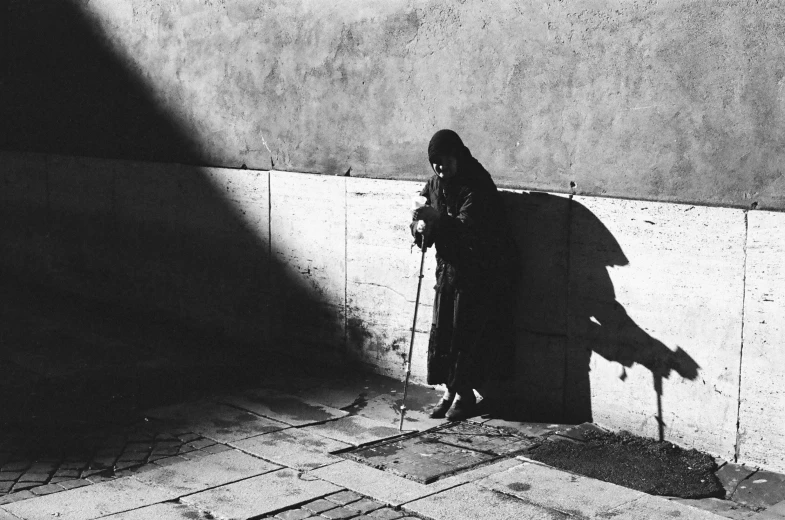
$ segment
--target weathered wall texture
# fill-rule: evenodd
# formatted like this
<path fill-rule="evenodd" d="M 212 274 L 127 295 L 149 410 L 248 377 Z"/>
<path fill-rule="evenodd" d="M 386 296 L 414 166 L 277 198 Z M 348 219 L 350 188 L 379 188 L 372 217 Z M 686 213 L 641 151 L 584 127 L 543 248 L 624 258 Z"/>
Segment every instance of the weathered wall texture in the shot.
<path fill-rule="evenodd" d="M 575 202 L 584 208 L 573 212 L 571 237 L 570 296 L 570 342 L 574 347 L 591 349 L 591 398 L 595 421 L 623 429 L 629 425 L 651 437 L 658 437 L 661 420 L 672 441 L 705 450 L 722 445 L 726 457 L 735 443 L 744 294 L 745 213 L 739 210 L 661 203 L 577 197 Z M 607 261 L 607 246 L 590 229 L 597 222 L 603 223 L 619 248 L 615 251 L 621 261 Z"/>
<path fill-rule="evenodd" d="M 302 171 L 381 178 L 420 179 L 427 173 L 425 150 L 429 136 L 440 127 L 455 128 L 502 185 L 566 193 L 575 181 L 578 193 L 651 200 L 687 201 L 734 206 L 785 209 L 785 10 L 778 1 L 715 0 L 592 0 L 484 1 L 343 0 L 336 2 L 227 0 L 50 2 L 41 0 L 13 0 L 7 22 L 10 46 L 0 110 L 7 129 L 0 148 L 207 164 Z M 151 124 L 162 111 L 171 116 L 165 124 Z M 149 93 L 155 101 L 153 107 L 138 100 Z"/>
<path fill-rule="evenodd" d="M 2 269 L 7 273 L 71 293 L 131 308 L 150 308 L 158 314 L 171 314 L 211 333 L 211 349 L 241 340 L 252 349 L 278 349 L 296 357 L 349 357 L 381 373 L 401 378 L 410 334 L 420 254 L 411 248 L 407 225 L 411 195 L 421 187 L 419 182 L 365 179 L 70 158 L 32 154 L 0 153 Z M 540 421 L 594 421 L 605 425 L 665 439 L 766 468 L 785 470 L 781 354 L 783 213 L 509 191 L 503 194 L 513 232 L 522 253 L 516 322 L 518 338 L 515 378 L 507 386 L 507 413 Z M 415 340 L 413 379 L 422 382 L 433 295 L 433 252 L 428 252 Z M 489 385 L 487 396 L 500 388 Z"/>
<path fill-rule="evenodd" d="M 785 467 L 781 459 L 785 444 L 785 391 L 782 383 L 785 379 L 785 299 L 785 223 L 782 214 L 769 212 L 750 212 L 747 250 L 746 289 L 744 315 L 744 346 L 741 366 L 742 374 L 739 443 L 739 456 L 758 464 Z"/>

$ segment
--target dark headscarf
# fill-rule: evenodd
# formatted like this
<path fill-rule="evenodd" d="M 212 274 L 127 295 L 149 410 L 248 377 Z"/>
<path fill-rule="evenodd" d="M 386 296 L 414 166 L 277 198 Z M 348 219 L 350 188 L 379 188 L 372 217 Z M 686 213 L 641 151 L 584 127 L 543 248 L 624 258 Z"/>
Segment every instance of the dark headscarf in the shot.
<path fill-rule="evenodd" d="M 458 175 L 449 184 L 470 184 L 476 187 L 482 186 L 488 189 L 496 189 L 489 174 L 485 169 L 472 155 L 470 151 L 464 144 L 456 132 L 448 129 L 443 129 L 436 132 L 431 139 L 428 149 L 429 162 L 438 163 L 444 155 L 451 155 L 458 158 Z"/>
<path fill-rule="evenodd" d="M 470 154 L 468 150 L 456 132 L 447 129 L 443 129 L 436 132 L 431 139 L 428 148 L 428 155 L 430 163 L 436 163 L 440 162 L 442 156 L 451 155 L 460 158 Z"/>

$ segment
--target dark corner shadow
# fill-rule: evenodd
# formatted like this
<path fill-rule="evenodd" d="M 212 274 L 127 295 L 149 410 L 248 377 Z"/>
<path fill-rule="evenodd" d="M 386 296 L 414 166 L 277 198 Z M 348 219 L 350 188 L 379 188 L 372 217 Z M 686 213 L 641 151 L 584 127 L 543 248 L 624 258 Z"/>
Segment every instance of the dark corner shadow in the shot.
<path fill-rule="evenodd" d="M 137 420 L 142 409 L 259 382 L 263 378 L 304 370 L 300 360 L 313 354 L 290 342 L 282 350 L 279 330 L 313 331 L 316 325 L 302 323 L 325 308 L 322 302 L 294 279 L 270 254 L 270 245 L 251 227 L 202 170 L 182 164 L 203 164 L 205 154 L 189 128 L 161 105 L 138 72 L 115 53 L 77 1 L 12 0 L 6 9 L 7 47 L 0 93 L 0 114 L 7 131 L 1 137 L 0 150 L 31 153 L 28 164 L 4 165 L 2 189 L 31 193 L 45 184 L 47 195 L 38 199 L 24 195 L 0 208 L 0 239 L 5 250 L 0 258 L 0 311 L 3 317 L 0 327 L 0 433 L 17 427 L 58 434 L 67 429 L 85 429 Z M 60 209 L 50 200 L 57 192 L 89 202 L 83 212 L 79 206 Z M 129 206 L 155 218 L 129 218 Z M 79 157 L 109 157 L 112 162 Z M 189 231 L 181 222 L 197 222 Z"/>
<path fill-rule="evenodd" d="M 623 366 L 621 378 L 626 378 L 626 369 L 638 363 L 651 371 L 658 404 L 657 416 L 660 424 L 660 439 L 664 434 L 663 413 L 661 407 L 662 381 L 674 373 L 691 381 L 697 378 L 699 366 L 680 346 L 674 351 L 639 327 L 616 299 L 608 268 L 626 266 L 629 262 L 616 239 L 602 222 L 588 208 L 568 197 L 534 192 L 528 193 L 502 192 L 514 237 L 519 248 L 521 281 L 518 290 L 516 373 L 510 391 L 514 400 L 495 413 L 506 417 L 544 422 L 579 423 L 593 420 L 589 371 L 592 353 Z"/>

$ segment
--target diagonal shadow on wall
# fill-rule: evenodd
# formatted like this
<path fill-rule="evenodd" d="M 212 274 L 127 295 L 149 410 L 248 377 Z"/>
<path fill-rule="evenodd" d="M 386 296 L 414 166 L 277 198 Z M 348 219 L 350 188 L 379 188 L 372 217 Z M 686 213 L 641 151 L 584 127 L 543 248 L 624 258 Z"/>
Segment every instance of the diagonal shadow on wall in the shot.
<path fill-rule="evenodd" d="M 159 103 L 141 77 L 118 55 L 76 1 L 10 1 L 5 19 L 8 52 L 3 63 L 0 106 L 5 132 L 0 136 L 2 153 L 0 235 L 3 245 L 0 303 L 1 425 L 25 427 L 41 432 L 127 421 L 143 408 L 258 382 L 262 378 L 306 370 L 300 360 L 306 357 L 323 361 L 341 357 L 340 347 L 313 352 L 278 335 L 291 329 L 318 334 L 321 324 L 306 317 L 325 314 L 322 300 L 270 256 L 267 172 L 200 169 L 205 153 L 178 116 Z M 276 307 L 282 308 L 271 326 L 269 314 Z"/>
<path fill-rule="evenodd" d="M 512 403 L 499 413 L 505 416 L 545 422 L 579 423 L 592 420 L 590 360 L 593 353 L 627 368 L 639 363 L 652 373 L 652 390 L 657 396 L 658 410 L 651 410 L 659 419 L 661 439 L 664 433 L 662 402 L 662 380 L 676 374 L 691 381 L 697 378 L 699 366 L 680 346 L 674 351 L 638 326 L 617 300 L 608 268 L 628 265 L 628 260 L 614 236 L 592 212 L 570 197 L 536 193 L 502 192 L 514 235 L 521 252 L 521 281 L 518 294 L 518 312 L 516 322 L 519 341 Z"/>

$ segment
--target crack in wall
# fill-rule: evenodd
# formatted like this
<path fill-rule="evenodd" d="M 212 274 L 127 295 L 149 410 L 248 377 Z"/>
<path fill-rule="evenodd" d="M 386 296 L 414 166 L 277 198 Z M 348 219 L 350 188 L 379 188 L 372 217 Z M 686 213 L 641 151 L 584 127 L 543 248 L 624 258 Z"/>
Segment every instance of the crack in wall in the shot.
<path fill-rule="evenodd" d="M 379 287 L 389 290 L 409 301 L 413 302 L 415 300 L 409 300 L 407 296 L 400 292 L 388 286 L 382 284 L 370 282 L 364 282 L 354 281 L 353 283 L 357 285 L 367 285 Z"/>
<path fill-rule="evenodd" d="M 739 370 L 738 383 L 737 406 L 736 434 L 734 450 L 734 462 L 738 463 L 740 452 L 741 437 L 740 422 L 740 416 L 741 404 L 743 359 L 745 314 L 746 300 L 747 294 L 746 289 L 747 267 L 747 248 L 749 236 L 749 211 L 744 211 L 744 219 L 745 233 L 743 250 L 742 283 L 742 298 L 741 321 L 741 332 L 739 358 Z"/>
<path fill-rule="evenodd" d="M 567 211 L 567 234 L 566 239 L 567 243 L 566 260 L 566 279 L 565 296 L 566 300 L 565 311 L 565 327 L 566 345 L 563 369 L 563 386 L 565 385 L 569 375 L 569 359 L 571 347 L 571 307 L 570 274 L 572 271 L 571 258 L 572 242 L 573 208 L 574 187 L 571 181 L 571 188 L 573 191 L 569 196 Z M 567 411 L 568 397 L 567 393 L 563 388 L 562 395 L 562 416 L 567 416 Z"/>
<path fill-rule="evenodd" d="M 349 310 L 348 287 L 348 238 L 349 234 L 348 227 L 348 182 L 343 181 L 344 187 L 344 291 L 343 314 L 344 327 L 343 350 L 348 352 L 349 348 Z M 351 166 L 346 174 L 350 174 Z"/>

